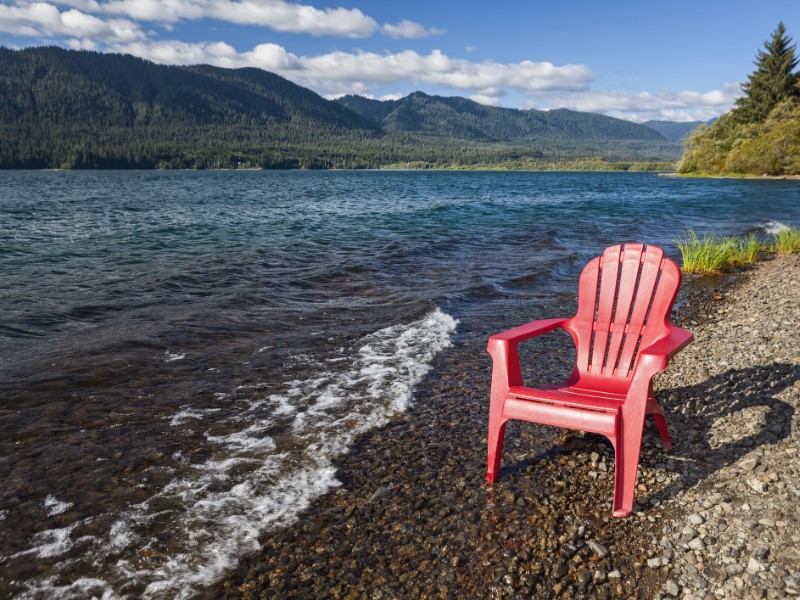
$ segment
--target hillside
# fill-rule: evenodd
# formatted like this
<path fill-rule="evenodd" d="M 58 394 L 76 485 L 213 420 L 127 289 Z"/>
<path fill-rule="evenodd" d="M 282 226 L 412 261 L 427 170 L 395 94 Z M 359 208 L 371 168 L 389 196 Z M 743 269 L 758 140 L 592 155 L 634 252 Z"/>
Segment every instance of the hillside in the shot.
<path fill-rule="evenodd" d="M 463 98 L 443 98 L 416 93 L 397 101 L 383 102 L 350 96 L 332 102 L 275 74 L 257 69 L 223 69 L 205 65 L 184 67 L 158 65 L 136 57 L 43 47 L 14 50 L 0 47 L 0 168 L 375 168 L 387 165 L 417 163 L 427 166 L 458 166 L 574 160 L 660 161 L 677 159 L 681 148 L 647 127 L 599 115 L 565 110 L 525 111 L 484 106 Z"/>
<path fill-rule="evenodd" d="M 378 138 L 382 132 L 362 117 L 274 74 L 258 69 L 227 70 L 208 66 L 179 67 L 158 65 L 130 56 L 66 50 L 52 47 L 16 51 L 0 48 L 0 165 L 21 167 L 200 166 L 228 165 L 238 158 L 229 154 L 239 152 L 242 158 L 280 166 L 292 166 L 298 150 L 284 151 L 277 143 L 284 142 L 297 146 L 341 144 L 345 139 Z"/>
<path fill-rule="evenodd" d="M 689 140 L 688 146 L 679 166 L 682 173 L 794 176 L 800 175 L 800 98 L 789 97 L 775 106 L 764 120 L 750 123 L 740 123 L 732 113 L 725 114 L 712 126 L 698 130 Z"/>
<path fill-rule="evenodd" d="M 627 121 L 592 113 L 584 113 L 563 109 L 547 111 L 535 110 L 521 110 L 486 106 L 464 98 L 431 96 L 418 91 L 399 100 L 385 101 L 371 100 L 357 96 L 343 96 L 338 102 L 388 131 L 497 142 L 533 142 L 541 140 L 573 140 L 577 141 L 624 140 L 664 142 L 664 136 L 650 128 Z"/>
<path fill-rule="evenodd" d="M 781 21 L 770 37 L 756 54 L 755 69 L 742 86 L 743 95 L 736 99 L 734 108 L 708 127 L 700 128 L 691 135 L 679 166 L 680 173 L 695 175 L 735 175 L 800 176 L 800 71 L 796 70 L 800 62 L 800 58 L 796 53 L 797 48 Z"/>

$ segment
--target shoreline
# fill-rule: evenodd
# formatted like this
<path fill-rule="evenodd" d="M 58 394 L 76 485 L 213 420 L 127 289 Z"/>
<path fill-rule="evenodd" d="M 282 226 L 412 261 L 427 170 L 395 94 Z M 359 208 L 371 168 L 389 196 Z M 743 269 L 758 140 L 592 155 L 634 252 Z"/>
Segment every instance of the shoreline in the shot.
<path fill-rule="evenodd" d="M 701 173 L 689 173 L 670 172 L 666 173 L 659 173 L 660 177 L 687 179 L 724 179 L 747 180 L 778 180 L 800 180 L 800 175 L 764 175 L 742 174 L 723 174 Z"/>
<path fill-rule="evenodd" d="M 800 279 L 800 256 L 793 255 L 764 262 L 744 274 L 684 285 L 674 322 L 695 331 L 696 342 L 677 356 L 654 384 L 667 414 L 675 450 L 666 454 L 650 419 L 645 430 L 634 515 L 624 520 L 610 518 L 614 454 L 606 438 L 524 423 L 509 425 L 501 474 L 495 485 L 485 484 L 485 435 L 490 369 L 483 332 L 463 333 L 455 346 L 435 359 L 433 370 L 417 390 L 415 404 L 384 427 L 367 433 L 336 464 L 341 487 L 316 499 L 293 526 L 263 534 L 261 552 L 245 557 L 224 581 L 206 591 L 207 598 L 302 597 L 360 598 L 380 593 L 385 597 L 483 598 L 504 596 L 592 598 L 713 597 L 714 590 L 732 586 L 727 594 L 755 593 L 767 581 L 769 598 L 794 593 L 800 574 L 786 563 L 785 549 L 800 544 L 779 538 L 799 531 L 784 509 L 800 494 L 796 479 L 777 473 L 765 448 L 792 442 L 789 451 L 800 448 L 797 427 L 782 437 L 749 435 L 754 424 L 746 419 L 744 437 L 751 445 L 729 441 L 738 423 L 727 416 L 727 383 L 733 380 L 740 411 L 761 410 L 745 404 L 748 397 L 789 414 L 783 404 L 795 406 L 793 425 L 800 410 L 800 389 L 788 385 L 800 372 L 798 349 L 798 303 L 790 298 L 791 286 L 781 286 L 782 278 Z M 726 329 L 726 319 L 757 308 L 750 330 L 769 320 L 773 305 L 789 313 L 776 321 L 789 324 L 768 330 L 782 340 L 776 356 L 741 355 L 741 328 Z M 537 374 L 548 382 L 564 378 L 572 360 L 563 339 L 544 340 L 534 349 Z M 735 516 L 745 503 L 756 517 L 738 557 L 725 533 L 738 534 Z M 776 533 L 775 541 L 748 548 L 758 527 Z M 753 464 L 752 452 L 760 452 L 746 484 L 736 475 L 740 463 Z M 782 404 L 768 404 L 755 382 L 764 380 Z M 737 501 L 750 490 L 761 500 Z M 786 491 L 772 502 L 771 488 Z M 723 423 L 725 434 L 715 434 L 718 421 Z"/>

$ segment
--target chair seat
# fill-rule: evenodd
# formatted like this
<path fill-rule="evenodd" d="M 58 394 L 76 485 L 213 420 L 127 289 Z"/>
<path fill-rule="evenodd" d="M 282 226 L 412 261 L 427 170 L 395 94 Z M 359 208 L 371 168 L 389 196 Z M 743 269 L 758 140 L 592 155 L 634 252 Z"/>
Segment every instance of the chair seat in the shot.
<path fill-rule="evenodd" d="M 543 424 L 565 427 L 611 436 L 615 433 L 618 415 L 625 399 L 625 395 L 584 389 L 569 386 L 538 389 L 521 386 L 511 386 L 503 407 L 503 417 L 510 419 L 517 419 L 533 421 Z"/>

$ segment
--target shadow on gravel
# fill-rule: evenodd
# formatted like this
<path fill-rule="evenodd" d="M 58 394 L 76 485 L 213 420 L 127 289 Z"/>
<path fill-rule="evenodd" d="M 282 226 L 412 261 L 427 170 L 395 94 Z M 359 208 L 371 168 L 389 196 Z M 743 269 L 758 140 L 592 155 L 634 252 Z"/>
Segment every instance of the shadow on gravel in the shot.
<path fill-rule="evenodd" d="M 735 462 L 748 453 L 760 447 L 779 442 L 790 434 L 795 410 L 791 404 L 774 397 L 800 381 L 800 365 L 775 363 L 741 370 L 730 370 L 695 385 L 659 391 L 658 396 L 666 412 L 673 444 L 672 464 L 679 460 L 678 468 L 670 467 L 679 473 L 680 477 L 657 495 L 668 498 L 673 497 L 678 491 L 688 489 L 717 471 Z M 748 477 L 742 473 L 743 481 Z"/>

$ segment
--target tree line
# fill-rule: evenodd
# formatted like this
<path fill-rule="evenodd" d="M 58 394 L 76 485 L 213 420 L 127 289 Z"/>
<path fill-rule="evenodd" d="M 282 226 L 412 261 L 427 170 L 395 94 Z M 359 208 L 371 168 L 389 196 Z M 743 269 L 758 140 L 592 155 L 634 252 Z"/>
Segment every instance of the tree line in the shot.
<path fill-rule="evenodd" d="M 437 167 L 485 164 L 548 162 L 592 158 L 616 161 L 663 161 L 677 158 L 679 146 L 642 126 L 597 115 L 567 111 L 517 111 L 482 106 L 466 99 L 438 98 L 416 93 L 396 106 L 373 106 L 388 122 L 380 123 L 341 102 L 330 101 L 275 74 L 257 69 L 223 69 L 205 65 L 185 67 L 158 65 L 136 57 L 48 47 L 13 50 L 0 47 L 0 168 L 71 169 L 118 168 L 187 168 L 192 169 L 235 168 L 378 168 L 393 164 L 417 162 Z"/>
<path fill-rule="evenodd" d="M 684 173 L 779 175 L 800 175 L 800 74 L 796 69 L 798 65 L 797 47 L 788 34 L 784 25 L 781 21 L 771 36 L 757 52 L 754 70 L 742 86 L 744 95 L 736 100 L 735 107 L 711 126 L 699 128 L 689 139 L 687 147 L 679 165 L 679 170 Z"/>

